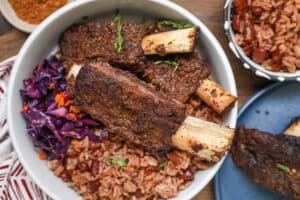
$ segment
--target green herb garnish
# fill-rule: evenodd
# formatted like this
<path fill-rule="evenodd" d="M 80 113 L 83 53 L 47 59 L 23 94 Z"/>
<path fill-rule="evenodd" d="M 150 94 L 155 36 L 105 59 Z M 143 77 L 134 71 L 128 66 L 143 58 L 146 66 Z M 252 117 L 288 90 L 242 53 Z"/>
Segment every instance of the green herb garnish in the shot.
<path fill-rule="evenodd" d="M 121 19 L 121 17 L 118 13 L 114 18 L 114 20 L 113 21 L 117 23 L 120 23 Z"/>
<path fill-rule="evenodd" d="M 165 161 L 163 162 L 158 166 L 162 169 L 165 169 L 167 166 L 168 165 L 168 161 Z"/>
<path fill-rule="evenodd" d="M 165 20 L 158 22 L 158 24 L 157 24 L 159 28 L 163 25 L 164 26 L 168 26 L 173 28 L 174 29 L 179 29 L 190 28 L 194 27 L 194 25 L 190 23 L 184 22 L 177 22 L 170 20 Z"/>
<path fill-rule="evenodd" d="M 289 167 L 285 165 L 278 163 L 276 163 L 276 167 L 281 170 L 287 173 L 290 171 Z"/>
<path fill-rule="evenodd" d="M 105 161 L 106 165 L 111 166 L 115 166 L 126 167 L 127 165 L 127 164 L 126 160 L 119 158 L 115 158 L 107 157 Z"/>
<path fill-rule="evenodd" d="M 124 42 L 124 40 L 122 36 L 123 32 L 123 28 L 120 22 L 121 22 L 121 18 L 120 15 L 116 15 L 114 19 L 114 22 L 118 24 L 117 25 L 116 35 L 114 47 L 118 54 L 119 53 L 122 51 L 122 46 Z"/>
<path fill-rule="evenodd" d="M 180 62 L 167 60 L 159 60 L 154 63 L 155 64 L 159 65 L 162 64 L 166 64 L 174 67 L 174 72 L 176 72 L 180 65 Z"/>

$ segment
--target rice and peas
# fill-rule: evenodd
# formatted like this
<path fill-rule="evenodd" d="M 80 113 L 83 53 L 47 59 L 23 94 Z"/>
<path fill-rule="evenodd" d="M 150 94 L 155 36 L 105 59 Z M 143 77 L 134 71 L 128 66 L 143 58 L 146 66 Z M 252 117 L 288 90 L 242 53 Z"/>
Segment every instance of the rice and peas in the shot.
<path fill-rule="evenodd" d="M 297 69 L 300 69 L 300 0 L 235 0 L 235 12 L 232 19 L 232 26 L 235 33 L 235 40 L 247 56 L 251 57 L 254 62 L 261 65 L 266 69 L 271 71 L 295 73 Z"/>
<path fill-rule="evenodd" d="M 40 159 L 48 159 L 50 168 L 56 176 L 60 177 L 66 182 L 85 199 L 148 199 L 169 198 L 177 196 L 179 192 L 187 187 L 192 181 L 197 170 L 207 169 L 211 164 L 199 160 L 195 157 L 185 152 L 177 150 L 172 151 L 162 158 L 157 158 L 140 148 L 123 140 L 115 134 L 108 133 L 103 126 L 75 108 L 72 104 L 72 99 L 69 93 L 67 85 L 65 68 L 60 63 L 56 57 L 52 56 L 36 67 L 31 78 L 24 80 L 24 88 L 21 92 L 23 103 L 22 114 L 26 121 L 28 134 L 32 137 L 35 147 L 40 150 L 39 155 Z M 217 122 L 221 121 L 220 117 L 214 115 L 209 109 L 202 106 L 200 115 L 204 119 Z"/>

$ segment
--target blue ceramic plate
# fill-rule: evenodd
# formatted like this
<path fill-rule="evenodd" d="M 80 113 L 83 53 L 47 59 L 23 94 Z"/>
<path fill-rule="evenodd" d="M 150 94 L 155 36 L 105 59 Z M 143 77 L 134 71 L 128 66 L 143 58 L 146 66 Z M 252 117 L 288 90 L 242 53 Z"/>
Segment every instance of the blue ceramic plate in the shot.
<path fill-rule="evenodd" d="M 278 83 L 264 89 L 256 94 L 246 102 L 239 112 L 239 117 L 237 125 L 244 124 L 249 128 L 256 128 L 262 131 L 266 131 L 274 134 L 278 134 L 283 132 L 293 118 L 300 115 L 300 83 Z M 228 156 L 222 166 L 215 178 L 215 192 L 217 200 L 285 200 L 289 198 L 284 197 L 279 194 L 272 192 L 260 185 L 255 183 L 252 179 L 247 176 L 243 171 L 236 167 L 230 155 Z"/>

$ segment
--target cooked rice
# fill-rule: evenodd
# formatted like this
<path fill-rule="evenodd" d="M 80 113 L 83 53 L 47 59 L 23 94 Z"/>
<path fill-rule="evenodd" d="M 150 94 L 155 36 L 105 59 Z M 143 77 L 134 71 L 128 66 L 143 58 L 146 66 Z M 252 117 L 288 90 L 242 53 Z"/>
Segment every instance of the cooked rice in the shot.
<path fill-rule="evenodd" d="M 255 48 L 261 47 L 267 51 L 268 55 L 260 64 L 268 70 L 275 71 L 280 71 L 293 73 L 300 68 L 300 0 L 247 0 L 248 10 L 244 17 L 240 17 L 241 21 L 239 29 L 235 34 L 235 38 L 238 45 L 242 47 L 247 55 L 251 56 Z M 255 17 L 251 10 L 254 7 L 262 8 L 262 12 L 261 15 Z M 275 60 L 274 55 L 279 51 L 280 53 L 280 59 Z M 254 39 L 250 37 L 254 35 Z M 241 0 L 234 0 L 237 1 Z"/>
<path fill-rule="evenodd" d="M 54 174 L 62 178 L 85 199 L 115 199 L 148 199 L 169 198 L 177 196 L 179 192 L 187 187 L 192 182 L 195 171 L 205 169 L 209 167 L 208 163 L 202 162 L 187 153 L 177 150 L 169 153 L 165 159 L 160 160 L 152 156 L 140 148 L 125 142 L 116 136 L 110 134 L 109 138 L 105 139 L 98 143 L 92 143 L 87 138 L 83 140 L 74 140 L 69 147 L 67 157 L 64 163 L 57 160 L 50 161 L 49 166 L 54 172 Z M 125 167 L 107 165 L 106 158 L 120 158 L 127 161 L 127 166 Z M 160 165 L 167 159 L 167 164 L 165 168 Z"/>

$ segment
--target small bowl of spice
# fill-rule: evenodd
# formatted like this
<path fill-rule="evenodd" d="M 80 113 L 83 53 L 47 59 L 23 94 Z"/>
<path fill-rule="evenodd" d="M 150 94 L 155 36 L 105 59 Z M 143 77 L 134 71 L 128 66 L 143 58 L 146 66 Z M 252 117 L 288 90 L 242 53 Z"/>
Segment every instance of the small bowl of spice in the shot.
<path fill-rule="evenodd" d="M 0 10 L 8 22 L 18 29 L 25 32 L 30 33 L 46 18 L 54 12 L 62 7 L 72 0 L 0 0 Z"/>

